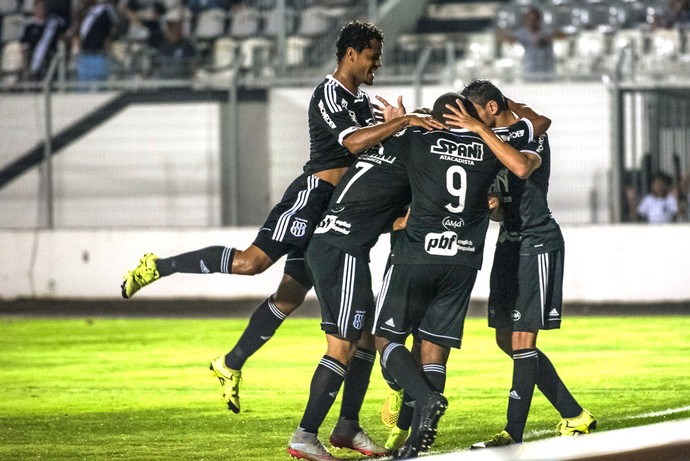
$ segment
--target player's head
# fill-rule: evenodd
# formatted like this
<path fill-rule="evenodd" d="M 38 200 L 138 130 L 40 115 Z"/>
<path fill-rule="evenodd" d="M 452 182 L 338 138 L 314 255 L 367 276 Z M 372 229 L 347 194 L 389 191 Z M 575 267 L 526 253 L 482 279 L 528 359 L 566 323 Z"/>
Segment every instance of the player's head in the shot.
<path fill-rule="evenodd" d="M 447 114 L 452 114 L 451 110 L 446 107 L 446 104 L 457 108 L 457 100 L 460 100 L 470 116 L 478 118 L 477 112 L 473 104 L 459 92 L 447 92 L 438 97 L 434 103 L 431 114 L 435 118 L 442 123 L 446 122 L 444 115 Z"/>
<path fill-rule="evenodd" d="M 508 109 L 505 97 L 501 91 L 493 83 L 488 80 L 479 79 L 481 80 L 475 80 L 470 83 L 462 90 L 461 94 L 471 101 L 475 106 L 481 120 L 490 127 L 496 127 L 496 117 Z"/>
<path fill-rule="evenodd" d="M 352 48 L 356 52 L 361 53 L 364 49 L 372 47 L 372 40 L 376 40 L 382 44 L 384 40 L 383 32 L 376 26 L 369 22 L 357 20 L 353 20 L 345 24 L 341 30 L 336 45 L 336 58 L 339 63 L 346 55 L 348 48 Z"/>
<path fill-rule="evenodd" d="M 364 21 L 354 20 L 349 22 L 342 28 L 336 44 L 336 54 L 338 67 L 348 66 L 348 73 L 354 78 L 357 85 L 364 83 L 369 85 L 373 84 L 375 70 L 381 67 L 381 57 L 384 37 L 382 31 L 372 23 Z"/>

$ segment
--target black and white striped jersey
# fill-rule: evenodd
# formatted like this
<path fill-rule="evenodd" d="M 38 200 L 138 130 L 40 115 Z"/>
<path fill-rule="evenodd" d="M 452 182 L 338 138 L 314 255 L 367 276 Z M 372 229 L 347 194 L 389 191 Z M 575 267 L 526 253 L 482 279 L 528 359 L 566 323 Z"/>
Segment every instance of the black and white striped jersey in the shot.
<path fill-rule="evenodd" d="M 373 109 L 369 96 L 359 88 L 357 94 L 353 94 L 329 74 L 324 81 L 315 88 L 309 105 L 308 116 L 310 143 L 310 158 L 304 166 L 304 173 L 312 174 L 329 169 L 352 165 L 356 158 L 342 144 L 345 137 L 360 128 L 375 124 Z"/>
<path fill-rule="evenodd" d="M 521 254 L 536 254 L 554 250 L 562 247 L 564 243 L 560 227 L 553 217 L 547 199 L 550 177 L 551 153 L 548 136 L 543 134 L 525 147 L 519 150 L 533 153 L 541 157 L 541 165 L 525 180 L 519 178 L 505 168 L 498 175 L 493 189 L 500 198 L 504 213 L 504 220 L 501 225 L 499 237 L 499 244 L 505 240 L 520 241 Z"/>
<path fill-rule="evenodd" d="M 407 170 L 412 190 L 411 213 L 404 233 L 395 239 L 391 257 L 393 264 L 431 264 L 462 265 L 477 269 L 481 269 L 484 243 L 489 220 L 488 195 L 489 189 L 502 165 L 480 136 L 467 130 L 446 130 L 426 131 L 414 128 L 383 143 L 383 153 L 399 157 Z M 524 119 L 509 127 L 494 130 L 498 136 L 516 146 L 523 146 L 534 139 L 532 123 Z"/>

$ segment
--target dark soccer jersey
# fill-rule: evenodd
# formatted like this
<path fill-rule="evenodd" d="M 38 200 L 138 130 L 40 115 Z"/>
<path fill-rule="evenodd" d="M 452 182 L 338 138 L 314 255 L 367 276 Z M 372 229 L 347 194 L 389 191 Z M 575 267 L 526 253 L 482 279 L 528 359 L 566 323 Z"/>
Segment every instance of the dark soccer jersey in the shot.
<path fill-rule="evenodd" d="M 400 136 L 384 142 L 384 154 L 398 155 L 407 169 L 412 191 L 411 214 L 404 233 L 395 240 L 391 256 L 393 264 L 430 264 L 463 265 L 477 269 L 481 268 L 484 242 L 489 219 L 487 194 L 502 164 L 478 135 L 467 130 L 435 131 L 425 132 L 418 129 L 408 129 Z M 509 139 L 512 145 L 522 146 L 531 141 L 533 130 L 530 121 L 522 120 L 510 127 L 494 130 L 504 139 Z"/>
<path fill-rule="evenodd" d="M 30 61 L 29 66 L 32 73 L 36 75 L 42 76 L 56 50 L 59 37 L 66 29 L 66 24 L 63 19 L 58 16 L 51 16 L 45 22 L 41 22 L 34 18 L 30 18 L 25 25 L 20 41 L 28 53 Z"/>
<path fill-rule="evenodd" d="M 320 239 L 354 256 L 368 258 L 370 249 L 375 245 L 381 233 L 388 230 L 395 218 L 399 217 L 403 208 L 409 204 L 411 199 L 409 182 L 405 168 L 395 156 L 387 155 L 380 150 L 361 155 L 344 176 L 336 188 L 330 201 L 329 208 L 320 224 L 315 231 L 312 240 Z"/>
<path fill-rule="evenodd" d="M 505 240 L 520 241 L 521 254 L 531 254 L 554 250 L 563 247 L 563 237 L 559 226 L 552 216 L 547 199 L 550 175 L 550 164 L 551 154 L 548 136 L 544 133 L 520 151 L 535 153 L 541 157 L 541 165 L 526 180 L 522 180 L 506 169 L 502 169 L 496 179 L 493 190 L 500 198 L 505 213 L 499 236 L 499 244 Z"/>
<path fill-rule="evenodd" d="M 310 140 L 310 158 L 304 166 L 304 173 L 312 174 L 333 168 L 350 166 L 357 159 L 342 144 L 345 137 L 360 128 L 375 124 L 375 120 L 372 106 L 369 97 L 363 90 L 359 89 L 357 95 L 353 94 L 334 78 L 329 75 L 313 92 L 309 107 L 308 117 Z"/>

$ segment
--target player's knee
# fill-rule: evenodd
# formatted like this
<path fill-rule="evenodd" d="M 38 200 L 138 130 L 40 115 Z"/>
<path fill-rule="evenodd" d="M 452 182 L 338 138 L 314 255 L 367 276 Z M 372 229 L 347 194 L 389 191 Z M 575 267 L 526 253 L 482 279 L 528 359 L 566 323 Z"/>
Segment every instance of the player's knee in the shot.
<path fill-rule="evenodd" d="M 232 273 L 242 275 L 256 275 L 262 273 L 272 266 L 273 262 L 265 253 L 258 251 L 253 251 L 249 250 L 235 252 L 232 264 Z"/>
<path fill-rule="evenodd" d="M 272 299 L 276 307 L 282 312 L 288 315 L 298 308 L 302 305 L 305 298 L 304 296 L 294 295 L 296 294 L 279 296 L 275 293 L 272 298 Z"/>

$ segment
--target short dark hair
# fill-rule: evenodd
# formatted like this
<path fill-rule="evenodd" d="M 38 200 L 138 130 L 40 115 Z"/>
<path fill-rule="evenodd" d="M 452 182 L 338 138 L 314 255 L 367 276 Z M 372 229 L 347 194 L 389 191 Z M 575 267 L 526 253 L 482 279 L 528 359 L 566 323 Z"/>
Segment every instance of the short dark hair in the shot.
<path fill-rule="evenodd" d="M 382 43 L 384 39 L 383 31 L 372 23 L 366 21 L 352 20 L 345 24 L 341 30 L 336 45 L 336 55 L 338 63 L 342 60 L 348 48 L 351 47 L 358 52 L 371 47 L 371 41 L 376 40 Z"/>
<path fill-rule="evenodd" d="M 473 102 L 483 107 L 491 101 L 495 101 L 498 105 L 499 113 L 508 109 L 505 97 L 501 91 L 489 80 L 479 79 L 471 82 L 462 90 L 461 94 Z"/>
<path fill-rule="evenodd" d="M 452 114 L 451 110 L 446 107 L 446 105 L 457 106 L 456 100 L 461 100 L 469 115 L 475 118 L 479 118 L 476 109 L 470 100 L 458 92 L 447 92 L 438 97 L 434 103 L 432 111 L 432 116 L 443 123 L 445 123 L 445 119 L 444 114 Z"/>

